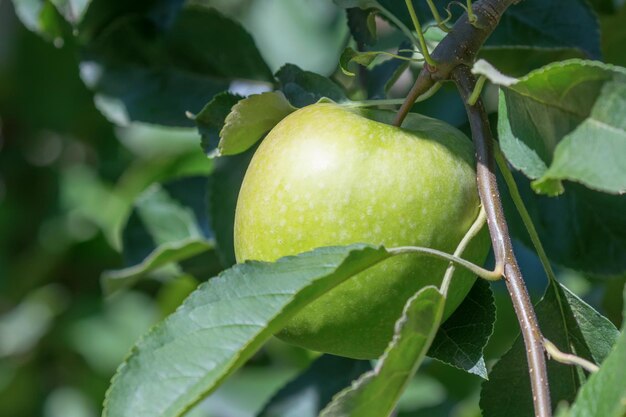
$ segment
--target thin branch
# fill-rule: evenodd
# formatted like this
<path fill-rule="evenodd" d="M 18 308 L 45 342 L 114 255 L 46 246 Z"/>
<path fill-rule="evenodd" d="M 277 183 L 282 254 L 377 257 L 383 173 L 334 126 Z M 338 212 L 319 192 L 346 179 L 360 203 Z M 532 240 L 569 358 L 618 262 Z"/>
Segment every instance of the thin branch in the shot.
<path fill-rule="evenodd" d="M 543 339 L 531 301 L 515 256 L 503 210 L 495 175 L 495 166 L 492 135 L 488 119 L 480 98 L 473 106 L 466 104 L 473 139 L 476 147 L 478 188 L 482 203 L 486 210 L 496 261 L 504 264 L 504 277 L 520 326 L 525 345 L 536 417 L 550 417 L 552 413 L 546 363 L 543 344 Z M 476 79 L 467 66 L 458 66 L 452 74 L 465 104 L 476 86 Z"/>

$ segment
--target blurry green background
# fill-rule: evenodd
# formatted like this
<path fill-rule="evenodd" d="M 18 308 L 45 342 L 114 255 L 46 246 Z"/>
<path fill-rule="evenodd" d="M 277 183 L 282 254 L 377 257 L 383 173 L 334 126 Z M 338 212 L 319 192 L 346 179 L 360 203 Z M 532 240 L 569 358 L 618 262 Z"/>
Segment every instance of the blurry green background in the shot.
<path fill-rule="evenodd" d="M 105 300 L 100 287 L 101 272 L 124 266 L 120 250 L 121 230 L 137 196 L 153 182 L 211 171 L 211 164 L 202 151 L 197 129 L 171 129 L 135 124 L 121 128 L 109 123 L 94 106 L 92 94 L 79 77 L 76 45 L 47 42 L 24 27 L 16 17 L 12 1 L 0 0 L 0 417 L 90 417 L 100 415 L 102 400 L 112 374 L 136 339 L 154 323 L 170 312 L 197 283 L 194 278 L 167 269 L 155 275 L 167 286 L 152 282 Z M 226 13 L 239 19 L 250 31 L 259 34 L 256 39 L 273 71 L 288 61 L 324 74 L 333 72 L 348 32 L 343 16 L 330 2 L 306 1 L 221 1 L 214 2 Z M 197 412 L 202 416 L 244 416 L 259 408 L 268 396 L 310 362 L 310 354 L 276 343 L 263 352 Z M 285 27 L 275 26 L 277 21 L 287 22 Z M 289 40 L 284 34 L 291 31 L 295 35 Z"/>
<path fill-rule="evenodd" d="M 23 27 L 16 17 L 11 1 L 0 0 L 0 417 L 90 417 L 100 415 L 102 398 L 113 373 L 135 340 L 153 324 L 173 310 L 198 281 L 174 268 L 155 271 L 154 280 L 145 281 L 133 290 L 104 298 L 99 284 L 102 271 L 123 267 L 120 250 L 121 230 L 138 195 L 154 182 L 209 172 L 213 167 L 202 151 L 196 129 L 169 129 L 137 124 L 116 128 L 94 107 L 92 95 L 79 78 L 76 45 L 46 42 Z M 344 16 L 327 0 L 263 0 L 249 1 L 221 0 L 211 1 L 225 13 L 239 20 L 253 36 L 273 72 L 287 61 L 327 76 L 335 72 L 339 56 L 348 36 Z M 231 417 L 252 416 L 270 395 L 310 363 L 314 354 L 274 341 L 207 401 L 191 413 L 195 416 Z M 403 403 L 403 416 L 478 416 L 477 390 L 481 380 L 437 362 L 430 361 L 411 387 Z M 561 279 L 613 319 L 618 321 L 621 278 L 595 287 L 577 274 L 561 270 Z M 487 359 L 493 360 L 504 352 L 517 334 L 517 326 L 503 286 L 495 285 L 499 312 L 496 332 L 487 351 Z M 535 299 L 543 292 L 543 273 L 534 255 L 520 246 L 520 259 Z"/>

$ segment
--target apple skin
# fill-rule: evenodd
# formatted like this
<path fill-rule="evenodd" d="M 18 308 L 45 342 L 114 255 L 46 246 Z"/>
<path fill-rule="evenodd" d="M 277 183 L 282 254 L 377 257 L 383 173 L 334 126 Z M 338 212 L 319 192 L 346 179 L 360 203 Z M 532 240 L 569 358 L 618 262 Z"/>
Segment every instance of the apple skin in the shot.
<path fill-rule="evenodd" d="M 443 122 L 417 115 L 405 122 L 409 129 L 402 129 L 368 118 L 389 121 L 393 116 L 392 112 L 352 110 L 330 103 L 321 103 L 302 108 L 283 119 L 266 137 L 255 153 L 247 171 L 239 194 L 235 217 L 234 238 L 237 261 L 253 260 L 272 261 L 319 247 L 351 244 L 361 242 L 392 247 L 412 245 L 434 248 L 452 253 L 477 216 L 479 209 L 472 143 L 462 133 Z M 438 259 L 412 254 L 404 254 L 387 260 L 376 266 L 360 273 L 314 301 L 299 312 L 277 336 L 285 341 L 310 349 L 353 358 L 368 359 L 380 357 L 393 335 L 394 326 L 408 298 L 425 285 L 439 285 L 448 264 Z M 458 268 L 449 290 L 444 319 L 456 309 L 473 285 L 476 276 Z M 489 247 L 488 236 L 482 231 L 470 244 L 463 256 L 478 264 L 484 261 Z"/>

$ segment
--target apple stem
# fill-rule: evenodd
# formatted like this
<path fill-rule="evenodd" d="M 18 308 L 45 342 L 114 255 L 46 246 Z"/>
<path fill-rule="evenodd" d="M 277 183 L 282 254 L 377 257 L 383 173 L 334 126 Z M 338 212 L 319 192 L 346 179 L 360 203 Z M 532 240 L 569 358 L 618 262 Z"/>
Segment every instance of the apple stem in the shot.
<path fill-rule="evenodd" d="M 520 0 L 478 0 L 455 23 L 450 31 L 431 53 L 431 57 L 437 64 L 436 69 L 426 64 L 417 77 L 414 84 L 398 112 L 393 124 L 400 127 L 416 99 L 432 87 L 434 83 L 454 79 L 465 103 L 477 152 L 477 181 L 482 203 L 485 209 L 497 265 L 496 269 L 501 268 L 520 326 L 526 348 L 534 408 L 536 417 L 550 417 L 552 414 L 543 337 L 520 270 L 515 257 L 496 182 L 493 149 L 493 139 L 486 113 L 479 97 L 474 104 L 469 104 L 468 100 L 476 86 L 476 80 L 469 68 L 475 60 L 477 52 L 496 27 L 507 8 Z"/>

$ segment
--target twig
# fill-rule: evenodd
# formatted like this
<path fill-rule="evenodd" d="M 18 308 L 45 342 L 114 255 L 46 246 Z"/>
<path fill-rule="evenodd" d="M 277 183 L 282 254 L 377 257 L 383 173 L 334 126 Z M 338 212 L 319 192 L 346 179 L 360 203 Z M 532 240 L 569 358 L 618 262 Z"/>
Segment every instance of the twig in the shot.
<path fill-rule="evenodd" d="M 520 326 L 525 345 L 536 417 L 548 417 L 552 414 L 543 339 L 531 301 L 514 254 L 507 224 L 504 215 L 495 174 L 495 166 L 492 135 L 488 119 L 480 98 L 474 105 L 465 104 L 467 111 L 477 156 L 477 177 L 479 193 L 487 215 L 496 261 L 504 263 L 504 277 Z M 463 99 L 466 103 L 476 85 L 476 79 L 467 66 L 459 66 L 453 71 L 452 76 L 457 85 Z"/>

